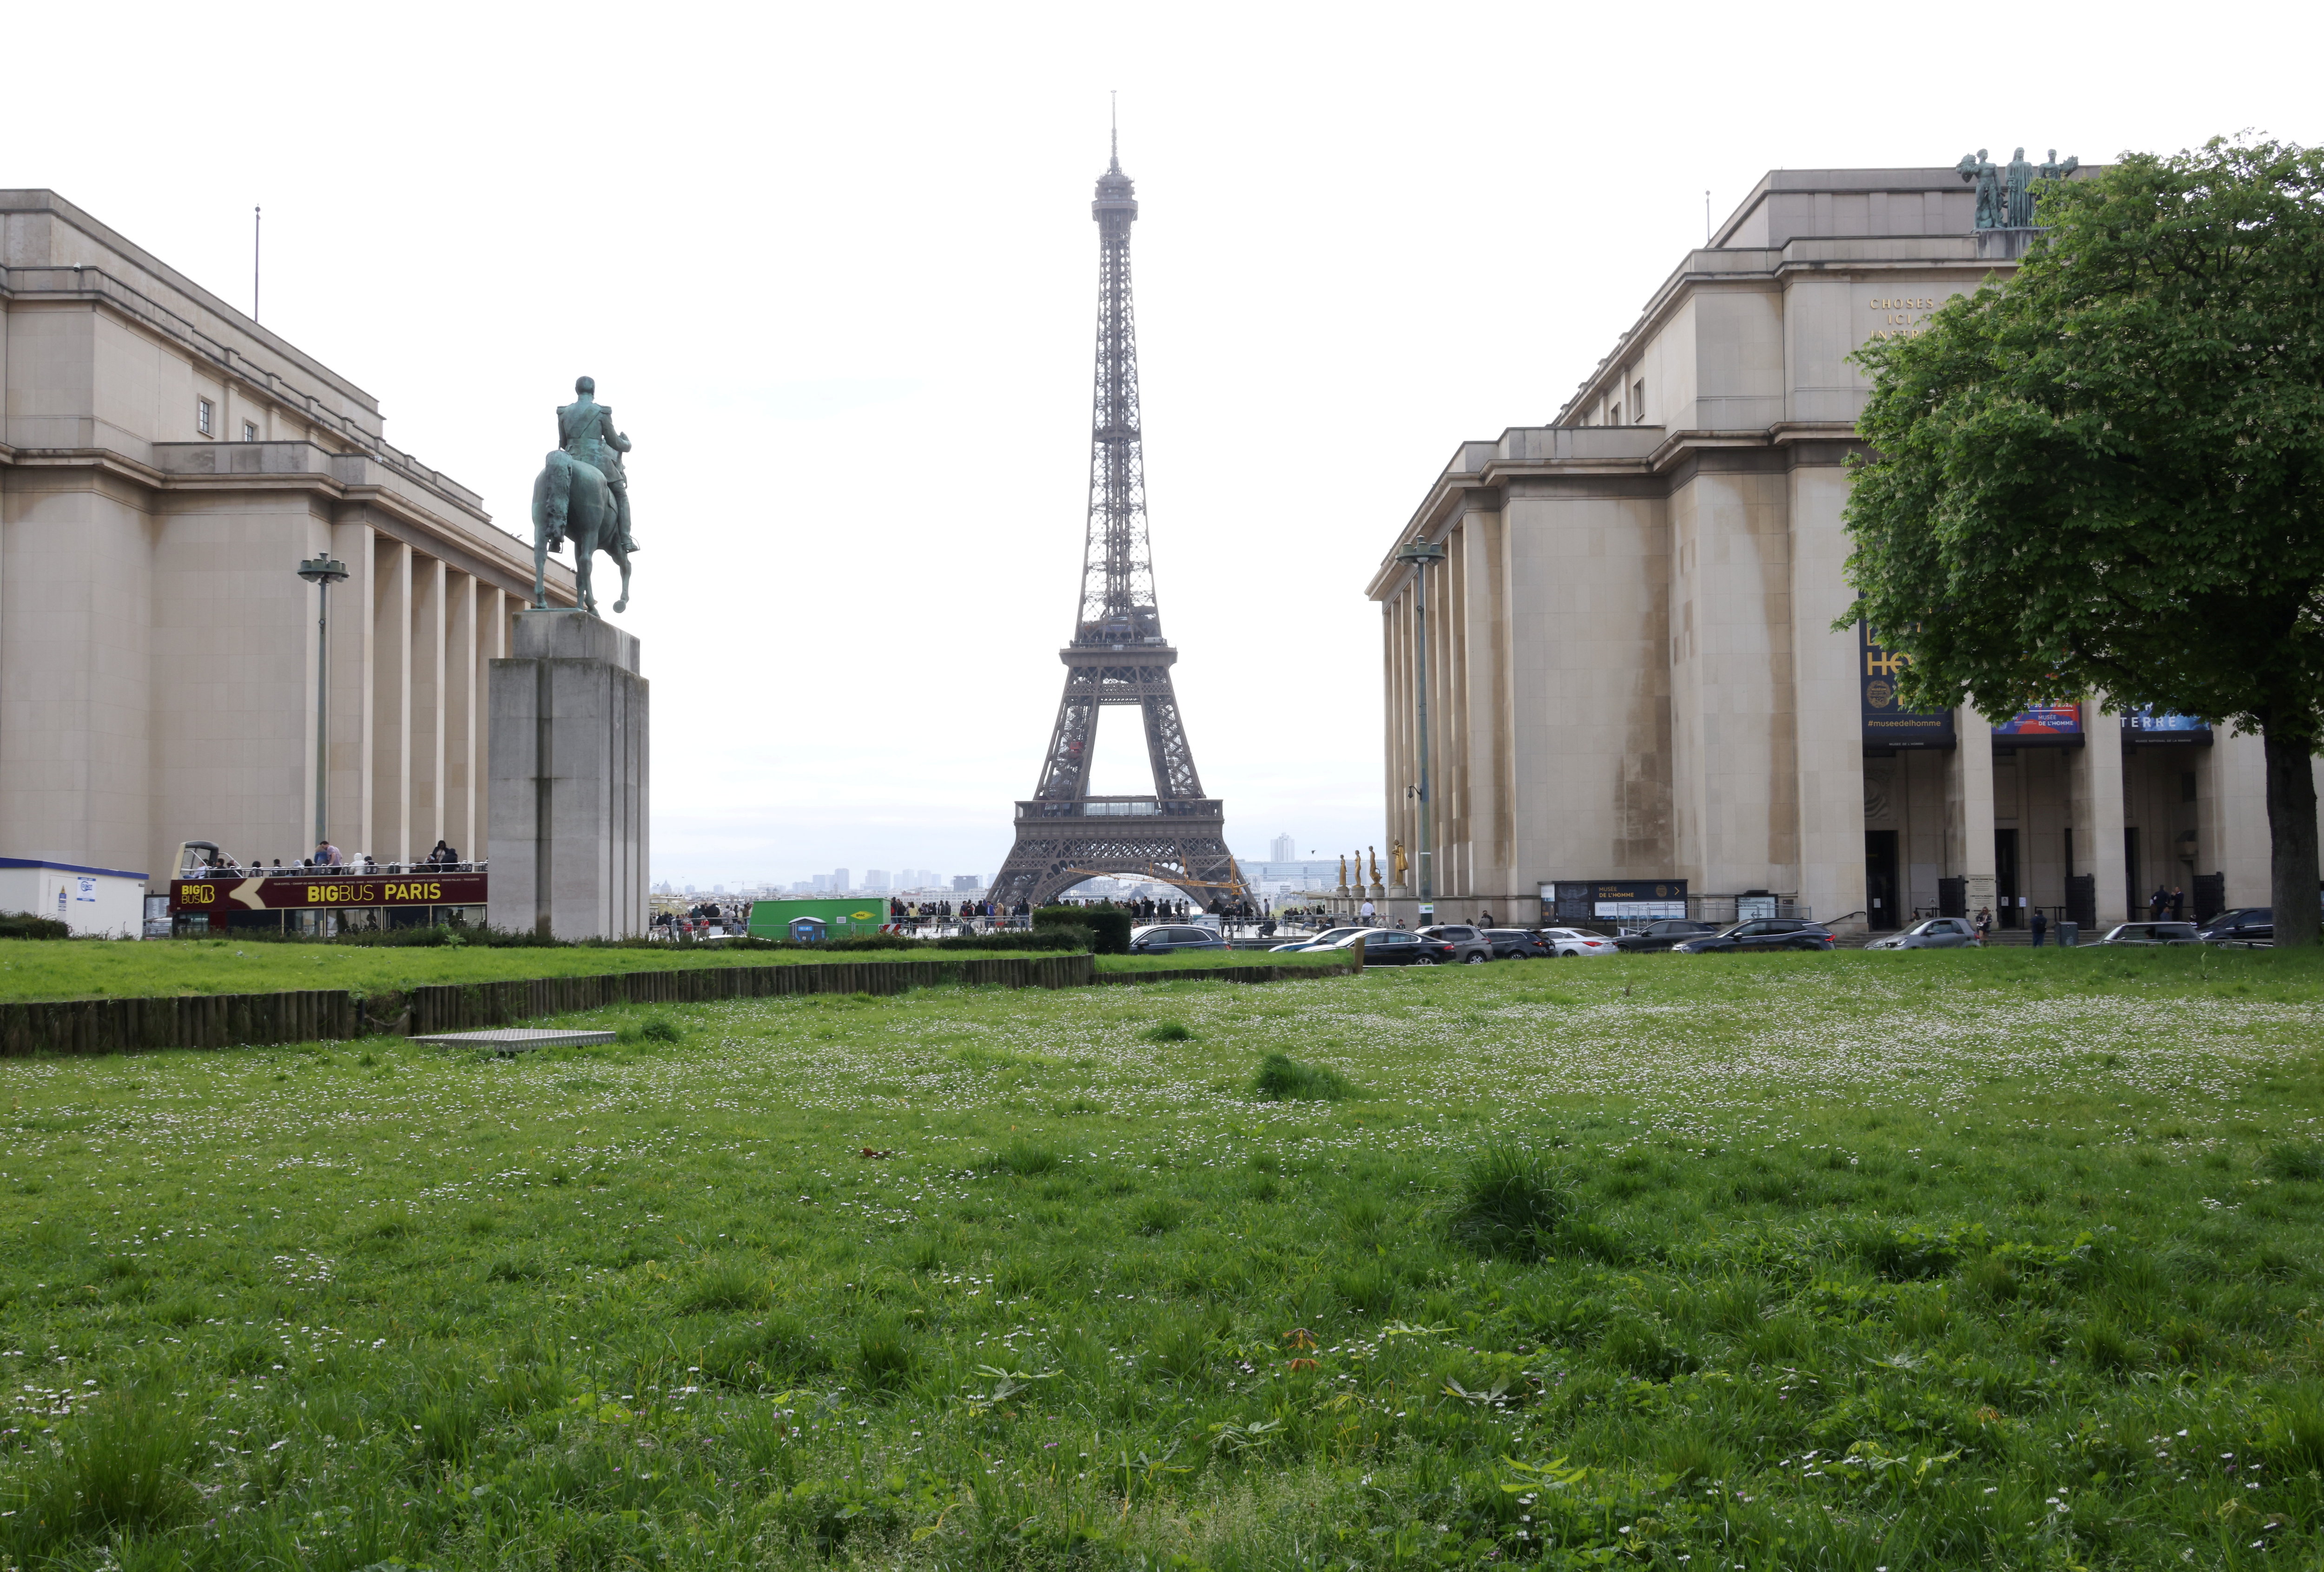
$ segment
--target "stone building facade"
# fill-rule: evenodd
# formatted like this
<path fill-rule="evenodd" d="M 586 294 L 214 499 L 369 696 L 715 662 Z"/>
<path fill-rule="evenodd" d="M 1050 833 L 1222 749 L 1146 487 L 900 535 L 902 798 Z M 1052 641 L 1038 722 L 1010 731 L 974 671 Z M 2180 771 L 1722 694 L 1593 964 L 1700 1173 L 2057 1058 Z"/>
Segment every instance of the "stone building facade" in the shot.
<path fill-rule="evenodd" d="M 1574 899 L 1686 895 L 1703 915 L 1732 913 L 1732 898 L 1775 897 L 1846 927 L 1892 928 L 1918 912 L 1987 907 L 2012 927 L 2040 907 L 2099 923 L 2141 915 L 2155 885 L 2180 887 L 2191 907 L 2266 904 L 2269 850 L 2258 739 L 2129 724 L 2089 702 L 2068 716 L 1993 722 L 1969 712 L 1897 724 L 1878 676 L 1884 656 L 1859 630 L 1832 628 L 1850 609 L 1841 514 L 1867 378 L 1847 357 L 1876 335 L 1912 333 L 1942 300 L 2009 271 L 2025 232 L 1976 230 L 1973 196 L 1953 168 L 1770 172 L 1708 245 L 1690 253 L 1552 423 L 1462 445 L 1393 543 L 1441 543 L 1445 560 L 1427 572 L 1426 655 L 1437 915 L 1581 916 Z M 1390 840 L 1418 850 L 1416 571 L 1389 551 L 1370 586 L 1384 625 L 1387 817 Z M 1408 920 L 1418 914 L 1417 867 L 1386 907 Z"/>
<path fill-rule="evenodd" d="M 164 879 L 181 841 L 211 840 L 237 858 L 294 860 L 314 846 L 318 594 L 294 572 L 302 558 L 336 556 L 351 575 L 331 593 L 327 828 L 337 845 L 388 863 L 421 858 L 440 836 L 469 857 L 484 855 L 485 663 L 508 652 L 511 619 L 531 597 L 530 544 L 493 526 L 477 495 L 387 444 L 373 397 L 51 192 L 0 190 L 0 855 L 134 869 Z M 551 601 L 573 604 L 570 573 L 552 565 Z"/>

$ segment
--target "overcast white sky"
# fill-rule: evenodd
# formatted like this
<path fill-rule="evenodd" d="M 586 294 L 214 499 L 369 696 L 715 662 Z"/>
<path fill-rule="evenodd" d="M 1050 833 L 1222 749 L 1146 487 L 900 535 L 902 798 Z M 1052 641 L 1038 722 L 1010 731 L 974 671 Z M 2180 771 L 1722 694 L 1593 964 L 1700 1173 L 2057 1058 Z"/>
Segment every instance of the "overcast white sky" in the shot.
<path fill-rule="evenodd" d="M 390 439 L 474 487 L 513 529 L 575 375 L 588 372 L 637 446 L 629 465 L 642 552 L 628 627 L 643 637 L 654 703 L 655 876 L 706 886 L 869 867 L 991 874 L 1052 723 L 1076 594 L 1084 510 L 1097 234 L 1087 204 L 1106 155 L 1107 92 L 1120 90 L 1123 163 L 1142 203 L 1134 251 L 1156 577 L 1195 758 L 1246 857 L 1285 830 L 1323 856 L 1381 839 L 1379 620 L 1361 586 L 1458 442 L 1547 419 L 1682 255 L 1769 168 L 1947 165 L 1975 146 L 2056 148 L 2091 161 L 2247 127 L 2315 141 L 2324 10 L 2310 1 L 2194 14 L 2183 6 L 1567 5 L 819 5 L 35 7 L 10 18 L 0 185 L 51 187 L 234 302 L 249 299 L 251 207 L 266 208 L 263 320 L 382 400 Z M 1100 730 L 1098 788 L 1150 789 L 1135 728 Z"/>

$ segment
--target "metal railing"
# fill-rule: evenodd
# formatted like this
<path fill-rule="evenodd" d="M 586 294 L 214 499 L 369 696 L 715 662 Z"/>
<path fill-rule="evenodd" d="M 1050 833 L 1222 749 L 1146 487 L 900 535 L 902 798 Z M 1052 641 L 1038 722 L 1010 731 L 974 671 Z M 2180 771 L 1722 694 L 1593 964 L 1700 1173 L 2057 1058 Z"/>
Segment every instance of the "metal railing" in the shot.
<path fill-rule="evenodd" d="M 355 860 L 336 864 L 300 863 L 269 865 L 255 864 L 224 868 L 199 867 L 180 872 L 176 877 L 188 880 L 266 878 L 309 878 L 318 877 L 346 878 L 392 878 L 448 873 L 488 873 L 489 860 L 445 863 L 425 861 L 380 863 Z"/>
<path fill-rule="evenodd" d="M 1603 904 L 1632 906 L 1639 909 L 1602 913 L 1562 906 L 1554 915 L 1545 912 L 1541 925 L 1591 926 L 1627 933 L 1642 930 L 1654 921 L 1677 918 L 1723 924 L 1761 918 L 1814 921 L 1812 905 L 1780 896 L 1720 895 L 1690 895 L 1665 901 Z M 1440 910 L 1449 903 L 1439 901 Z"/>
<path fill-rule="evenodd" d="M 1022 821 L 1066 817 L 1223 817 L 1222 799 L 1168 799 L 1148 795 L 1101 797 L 1059 800 L 1019 800 L 1016 804 L 1017 817 Z"/>

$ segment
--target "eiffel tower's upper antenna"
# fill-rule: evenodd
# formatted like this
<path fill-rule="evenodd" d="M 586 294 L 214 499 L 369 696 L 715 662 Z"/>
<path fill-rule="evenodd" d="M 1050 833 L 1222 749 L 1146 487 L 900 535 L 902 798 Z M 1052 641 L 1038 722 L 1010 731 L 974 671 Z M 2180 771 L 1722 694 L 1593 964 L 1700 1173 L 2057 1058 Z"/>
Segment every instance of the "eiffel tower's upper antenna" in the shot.
<path fill-rule="evenodd" d="M 1162 643 L 1150 561 L 1143 472 L 1142 435 L 1130 255 L 1130 227 L 1139 215 L 1133 183 L 1119 166 L 1117 129 L 1109 169 L 1097 179 L 1092 215 L 1101 227 L 1101 273 L 1093 418 L 1093 438 L 1083 600 L 1074 640 L 1075 644 Z"/>

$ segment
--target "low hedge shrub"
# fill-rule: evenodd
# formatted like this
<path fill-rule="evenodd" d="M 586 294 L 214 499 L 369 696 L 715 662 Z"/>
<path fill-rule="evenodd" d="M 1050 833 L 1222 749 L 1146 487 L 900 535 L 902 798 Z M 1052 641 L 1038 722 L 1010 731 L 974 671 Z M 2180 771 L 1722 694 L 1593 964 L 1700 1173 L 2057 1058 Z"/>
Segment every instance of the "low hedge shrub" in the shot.
<path fill-rule="evenodd" d="M 1031 916 L 1035 930 L 1048 928 L 1079 929 L 1091 935 L 1090 950 L 1098 954 L 1128 954 L 1132 925 L 1130 913 L 1109 904 L 1080 906 L 1047 906 L 1036 909 Z"/>

